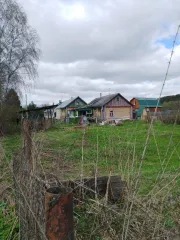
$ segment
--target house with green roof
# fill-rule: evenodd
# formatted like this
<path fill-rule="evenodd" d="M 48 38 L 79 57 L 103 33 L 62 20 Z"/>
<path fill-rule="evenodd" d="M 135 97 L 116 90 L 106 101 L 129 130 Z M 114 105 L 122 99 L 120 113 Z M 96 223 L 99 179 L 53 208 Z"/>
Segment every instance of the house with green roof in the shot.
<path fill-rule="evenodd" d="M 136 119 L 140 119 L 145 120 L 147 118 L 148 112 L 155 112 L 157 106 L 157 112 L 161 111 L 162 107 L 162 106 L 158 100 L 159 99 L 153 98 L 132 98 L 130 101 L 133 107 L 133 118 Z"/>

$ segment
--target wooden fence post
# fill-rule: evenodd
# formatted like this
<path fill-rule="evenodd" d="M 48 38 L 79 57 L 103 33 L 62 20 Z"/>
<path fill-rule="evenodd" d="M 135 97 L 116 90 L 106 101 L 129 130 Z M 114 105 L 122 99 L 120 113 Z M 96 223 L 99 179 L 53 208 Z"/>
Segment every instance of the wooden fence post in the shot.
<path fill-rule="evenodd" d="M 46 222 L 45 226 L 46 230 L 46 235 L 48 240 L 74 240 L 73 218 L 73 195 L 71 191 L 71 189 L 62 187 L 52 187 L 47 190 L 45 194 L 45 212 Z"/>
<path fill-rule="evenodd" d="M 30 121 L 26 119 L 24 119 L 23 124 L 23 131 L 24 145 L 23 143 L 24 147 L 24 159 L 25 169 L 29 172 L 30 172 L 34 170 L 33 167 L 32 150 L 32 141 L 31 126 Z"/>

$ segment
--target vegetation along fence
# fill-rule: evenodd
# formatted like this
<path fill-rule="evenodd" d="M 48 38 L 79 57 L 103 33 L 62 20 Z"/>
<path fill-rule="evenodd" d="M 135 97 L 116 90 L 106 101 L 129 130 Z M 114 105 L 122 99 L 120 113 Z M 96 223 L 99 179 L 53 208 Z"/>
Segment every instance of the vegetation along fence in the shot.
<path fill-rule="evenodd" d="M 180 111 L 178 110 L 172 110 L 168 111 L 160 112 L 153 113 L 149 113 L 147 116 L 148 123 L 149 122 L 151 122 L 152 117 L 154 120 L 158 120 L 164 123 L 168 124 L 172 124 L 177 123 L 175 124 L 180 124 Z"/>
<path fill-rule="evenodd" d="M 36 167 L 36 164 L 38 160 L 33 152 L 33 147 L 31 125 L 30 121 L 24 119 L 23 124 L 23 147 L 21 151 L 13 160 L 13 168 L 12 168 L 14 183 L 14 187 L 16 207 L 17 214 L 19 218 L 20 228 L 20 240 L 38 240 L 45 239 L 54 240 L 56 239 L 63 240 L 67 239 L 72 240 L 74 239 L 73 214 L 73 203 L 76 203 L 82 200 L 85 194 L 94 197 L 98 195 L 104 196 L 108 196 L 110 201 L 115 201 L 121 197 L 124 193 L 125 185 L 119 176 L 112 176 L 110 177 L 106 176 L 95 178 L 85 179 L 70 181 L 59 181 L 57 176 L 52 176 L 48 177 L 39 173 Z"/>

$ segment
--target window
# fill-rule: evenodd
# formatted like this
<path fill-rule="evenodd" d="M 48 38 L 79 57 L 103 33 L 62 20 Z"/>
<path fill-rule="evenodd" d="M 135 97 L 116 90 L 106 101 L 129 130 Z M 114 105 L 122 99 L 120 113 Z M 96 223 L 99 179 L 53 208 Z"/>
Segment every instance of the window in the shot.
<path fill-rule="evenodd" d="M 120 101 L 120 97 L 118 95 L 117 97 L 117 101 L 119 102 Z"/>
<path fill-rule="evenodd" d="M 113 111 L 111 109 L 110 113 L 110 117 L 113 117 Z"/>

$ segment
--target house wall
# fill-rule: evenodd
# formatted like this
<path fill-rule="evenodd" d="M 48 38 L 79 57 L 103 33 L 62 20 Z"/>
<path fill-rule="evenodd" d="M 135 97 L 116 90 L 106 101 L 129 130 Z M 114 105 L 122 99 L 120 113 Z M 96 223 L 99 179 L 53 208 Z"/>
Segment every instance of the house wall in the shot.
<path fill-rule="evenodd" d="M 147 112 L 146 109 L 148 108 L 144 108 L 143 113 L 142 111 L 141 119 L 144 120 L 145 120 L 147 116 Z M 149 107 L 150 112 L 155 112 L 155 109 L 157 108 L 153 107 Z M 157 110 L 157 112 L 160 112 L 162 108 L 160 107 L 158 107 Z"/>
<path fill-rule="evenodd" d="M 64 119 L 66 116 L 66 112 L 67 112 L 66 108 L 62 109 L 61 110 L 61 115 L 60 119 L 63 120 L 64 120 Z"/>
<path fill-rule="evenodd" d="M 68 104 L 68 108 L 71 108 L 69 109 L 80 107 L 85 105 L 85 103 L 79 98 L 75 99 L 69 106 Z"/>
<path fill-rule="evenodd" d="M 56 119 L 59 120 L 63 120 L 65 117 L 65 109 L 56 109 Z"/>
<path fill-rule="evenodd" d="M 135 109 L 139 108 L 139 103 L 137 99 L 136 98 L 132 98 L 134 99 L 131 99 L 130 103 L 133 105 L 133 109 Z"/>
<path fill-rule="evenodd" d="M 101 108 L 97 108 L 93 109 L 93 116 L 99 118 L 101 117 Z"/>
<path fill-rule="evenodd" d="M 74 108 L 72 107 L 67 107 L 69 108 L 59 109 L 60 110 L 60 114 L 59 119 L 63 121 L 64 119 L 65 121 L 65 119 L 68 115 L 68 111 L 72 110 Z"/>
<path fill-rule="evenodd" d="M 132 117 L 132 110 L 130 109 L 133 109 L 129 106 L 130 107 L 106 107 L 105 111 L 106 113 L 106 120 L 115 119 L 123 118 L 127 118 L 131 119 Z M 110 116 L 110 111 L 113 111 L 113 117 Z"/>
<path fill-rule="evenodd" d="M 110 102 L 105 105 L 105 111 L 104 109 L 105 115 L 105 119 L 107 120 L 111 119 L 128 118 L 132 119 L 132 107 L 125 99 L 120 96 L 116 96 L 115 98 L 110 101 Z M 113 117 L 110 116 L 110 111 L 113 111 Z"/>
<path fill-rule="evenodd" d="M 132 107 L 125 99 L 118 95 L 119 96 L 117 96 L 109 102 L 103 107 L 95 108 L 93 110 L 93 116 L 103 120 L 116 119 L 123 118 L 127 118 L 131 119 L 132 117 Z M 113 117 L 110 116 L 110 111 L 113 111 Z"/>
<path fill-rule="evenodd" d="M 156 107 L 149 107 L 150 111 L 151 112 L 155 112 Z M 159 112 L 163 109 L 160 107 L 159 107 L 157 108 L 157 112 Z"/>
<path fill-rule="evenodd" d="M 61 117 L 61 109 L 57 109 L 56 112 L 56 119 L 60 119 Z"/>
<path fill-rule="evenodd" d="M 48 109 L 44 111 L 44 117 L 47 119 L 54 118 L 54 114 L 55 110 L 53 109 Z"/>
<path fill-rule="evenodd" d="M 125 106 L 129 107 L 130 105 L 125 99 L 120 96 L 116 96 L 115 98 L 110 101 L 110 102 L 106 104 L 106 107 L 113 107 L 120 106 L 125 107 Z"/>
<path fill-rule="evenodd" d="M 141 116 L 141 120 L 145 120 L 147 116 L 147 113 L 145 107 L 144 109 Z"/>

